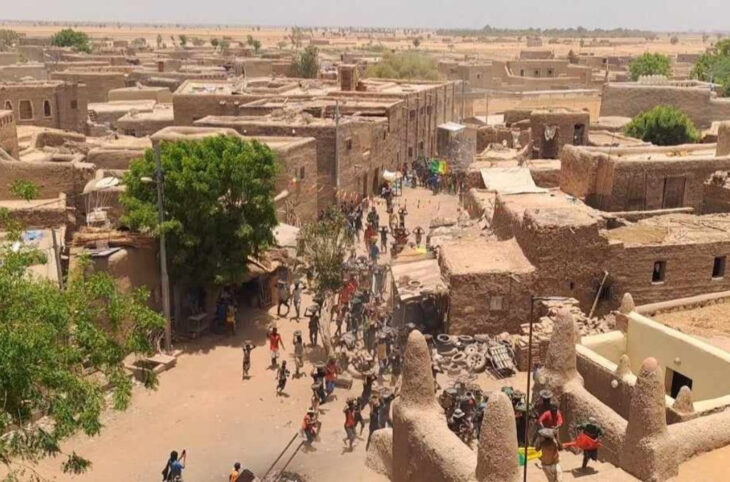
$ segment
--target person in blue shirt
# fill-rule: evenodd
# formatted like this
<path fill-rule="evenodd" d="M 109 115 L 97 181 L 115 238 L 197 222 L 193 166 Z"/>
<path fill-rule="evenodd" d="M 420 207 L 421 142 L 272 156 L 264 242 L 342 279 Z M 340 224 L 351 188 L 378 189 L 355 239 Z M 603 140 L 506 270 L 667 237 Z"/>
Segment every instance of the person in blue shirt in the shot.
<path fill-rule="evenodd" d="M 163 478 L 163 482 L 177 482 L 182 481 L 182 472 L 185 467 L 186 452 L 183 448 L 182 455 L 178 458 L 178 452 L 173 450 L 170 455 L 170 457 L 165 468 L 162 472 Z"/>

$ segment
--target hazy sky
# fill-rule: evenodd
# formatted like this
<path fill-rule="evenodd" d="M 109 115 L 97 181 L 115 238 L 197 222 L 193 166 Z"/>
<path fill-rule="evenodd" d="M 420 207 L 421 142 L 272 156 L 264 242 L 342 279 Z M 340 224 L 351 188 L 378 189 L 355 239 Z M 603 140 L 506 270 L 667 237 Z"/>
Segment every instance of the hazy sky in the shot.
<path fill-rule="evenodd" d="M 562 27 L 575 26 L 611 28 L 620 27 L 659 30 L 730 30 L 730 0 L 409 0 L 117 0 L 21 0 L 12 2 L 13 8 L 3 9 L 0 18 L 18 20 L 56 20 L 191 23 L 212 23 L 278 25 L 345 25 L 356 26 L 457 27 L 479 28 L 487 24 L 499 27 Z"/>

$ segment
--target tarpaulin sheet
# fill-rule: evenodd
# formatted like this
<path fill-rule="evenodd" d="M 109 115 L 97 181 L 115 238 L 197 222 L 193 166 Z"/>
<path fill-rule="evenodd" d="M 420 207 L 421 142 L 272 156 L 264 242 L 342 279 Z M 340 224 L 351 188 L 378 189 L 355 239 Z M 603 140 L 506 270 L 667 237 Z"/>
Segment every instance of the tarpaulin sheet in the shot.
<path fill-rule="evenodd" d="M 486 189 L 504 194 L 537 193 L 542 193 L 548 190 L 536 186 L 528 167 L 492 167 L 481 169 L 480 171 Z"/>

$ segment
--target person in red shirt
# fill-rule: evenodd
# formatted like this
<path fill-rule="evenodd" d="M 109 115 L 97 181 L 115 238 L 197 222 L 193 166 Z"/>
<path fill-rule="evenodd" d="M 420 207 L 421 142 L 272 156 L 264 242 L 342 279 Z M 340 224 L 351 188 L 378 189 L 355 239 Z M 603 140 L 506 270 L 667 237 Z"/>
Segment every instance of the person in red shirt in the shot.
<path fill-rule="evenodd" d="M 330 358 L 325 368 L 325 386 L 327 395 L 331 394 L 334 390 L 335 386 L 335 382 L 337 378 L 339 370 L 334 358 Z"/>
<path fill-rule="evenodd" d="M 285 349 L 281 335 L 278 332 L 276 327 L 273 327 L 270 332 L 268 336 L 271 358 L 271 364 L 272 368 L 278 366 L 279 346 L 283 349 Z"/>
<path fill-rule="evenodd" d="M 539 417 L 538 422 L 541 428 L 558 429 L 563 425 L 563 417 L 561 413 L 555 404 L 551 404 L 550 409 L 546 411 Z"/>
<path fill-rule="evenodd" d="M 354 402 L 353 400 L 348 400 L 347 405 L 344 410 L 345 418 L 345 422 L 344 426 L 346 433 L 346 437 L 345 441 L 349 444 L 349 450 L 353 450 L 353 444 L 356 437 L 355 426 L 356 428 L 356 420 Z"/>
<path fill-rule="evenodd" d="M 358 285 L 354 277 L 351 277 L 349 281 L 344 284 L 340 291 L 339 302 L 340 308 L 344 307 L 349 301 L 352 295 L 357 291 Z"/>

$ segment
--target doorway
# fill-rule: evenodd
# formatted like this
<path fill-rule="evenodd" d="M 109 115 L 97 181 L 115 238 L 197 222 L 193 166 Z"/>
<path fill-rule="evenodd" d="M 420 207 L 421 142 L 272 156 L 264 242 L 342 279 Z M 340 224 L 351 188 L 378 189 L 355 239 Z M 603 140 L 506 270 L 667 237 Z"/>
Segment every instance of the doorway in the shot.
<path fill-rule="evenodd" d="M 585 125 L 583 124 L 576 124 L 574 127 L 573 145 L 578 146 L 584 145 Z"/>
<path fill-rule="evenodd" d="M 673 398 L 676 398 L 682 386 L 686 386 L 691 389 L 693 384 L 692 379 L 680 373 L 669 368 L 666 368 L 665 382 L 665 386 L 667 390 L 667 394 Z"/>
<path fill-rule="evenodd" d="M 664 182 L 663 199 L 662 208 L 667 209 L 683 207 L 685 184 L 685 177 L 666 177 Z"/>

